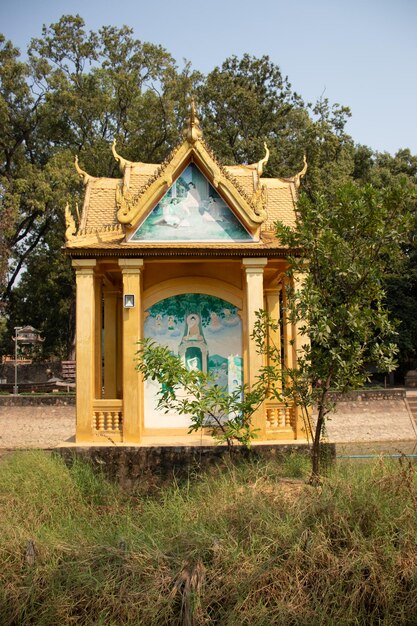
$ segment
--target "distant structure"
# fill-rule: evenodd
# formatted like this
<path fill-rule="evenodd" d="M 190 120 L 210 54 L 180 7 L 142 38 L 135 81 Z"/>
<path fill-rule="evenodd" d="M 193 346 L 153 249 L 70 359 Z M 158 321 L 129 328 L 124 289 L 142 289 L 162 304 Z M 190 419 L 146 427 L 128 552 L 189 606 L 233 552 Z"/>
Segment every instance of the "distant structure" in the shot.
<path fill-rule="evenodd" d="M 15 356 L 8 355 L 2 357 L 2 362 L 5 363 L 18 361 L 16 362 L 20 364 L 28 364 L 32 363 L 32 353 L 34 348 L 35 348 L 44 342 L 44 338 L 40 337 L 42 332 L 29 325 L 15 328 L 15 336 L 12 338 L 15 343 Z"/>

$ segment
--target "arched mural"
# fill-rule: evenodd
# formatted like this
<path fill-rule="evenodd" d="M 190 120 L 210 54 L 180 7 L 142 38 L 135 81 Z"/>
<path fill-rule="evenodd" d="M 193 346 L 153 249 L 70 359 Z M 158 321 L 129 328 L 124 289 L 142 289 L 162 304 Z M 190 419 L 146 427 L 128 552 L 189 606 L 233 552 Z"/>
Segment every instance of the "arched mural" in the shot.
<path fill-rule="evenodd" d="M 211 295 L 196 293 L 189 293 L 172 296 L 157 302 L 148 309 L 144 327 L 145 338 L 151 338 L 170 349 L 172 353 L 178 355 L 189 370 L 196 369 L 212 374 L 214 383 L 230 393 L 243 384 L 242 331 L 242 324 L 236 307 L 224 300 Z M 149 380 L 145 383 L 145 428 L 170 428 L 187 427 L 191 421 L 188 416 L 165 414 L 156 408 L 156 399 L 159 388 L 158 382 Z"/>

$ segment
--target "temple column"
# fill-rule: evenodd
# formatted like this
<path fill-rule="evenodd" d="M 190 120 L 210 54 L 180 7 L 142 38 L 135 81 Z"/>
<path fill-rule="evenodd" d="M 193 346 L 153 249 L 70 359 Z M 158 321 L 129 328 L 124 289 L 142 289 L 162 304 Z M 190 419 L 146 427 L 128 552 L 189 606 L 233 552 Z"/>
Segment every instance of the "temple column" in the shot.
<path fill-rule="evenodd" d="M 95 298 L 95 338 L 94 342 L 95 362 L 94 397 L 97 399 L 101 399 L 102 395 L 103 381 L 103 365 L 102 342 L 103 316 L 103 304 L 102 281 L 102 276 L 96 273 L 95 278 L 94 290 Z"/>
<path fill-rule="evenodd" d="M 268 313 L 272 321 L 277 325 L 276 329 L 269 328 L 268 337 L 269 346 L 276 350 L 276 356 L 278 360 L 272 361 L 268 358 L 268 366 L 272 366 L 279 367 L 282 371 L 281 354 L 281 342 L 280 319 L 281 315 L 280 306 L 281 284 L 278 287 L 266 290 L 266 300 Z M 282 388 L 280 384 L 278 388 Z"/>
<path fill-rule="evenodd" d="M 93 438 L 92 423 L 92 405 L 95 393 L 95 381 L 96 359 L 95 354 L 96 324 L 96 281 L 94 271 L 96 260 L 82 259 L 71 262 L 76 272 L 76 442 L 91 442 Z"/>
<path fill-rule="evenodd" d="M 112 287 L 105 286 L 103 290 L 104 310 L 104 398 L 117 399 L 117 355 L 118 351 L 117 340 L 117 308 L 119 292 Z"/>
<path fill-rule="evenodd" d="M 142 336 L 142 321 L 141 274 L 143 270 L 143 259 L 119 259 L 119 264 L 121 268 L 123 281 L 123 299 L 127 295 L 134 296 L 134 306 L 126 309 L 123 302 L 123 338 L 122 342 L 123 350 L 123 442 L 130 443 L 138 443 L 141 438 L 143 419 L 143 398 L 141 392 L 143 385 L 142 377 L 136 369 L 136 353 L 138 349 L 137 342 Z"/>
<path fill-rule="evenodd" d="M 116 344 L 117 349 L 116 356 L 116 398 L 121 399 L 123 398 L 123 298 L 121 292 L 117 298 L 116 311 L 116 333 L 117 331 Z"/>
<path fill-rule="evenodd" d="M 283 318 L 283 326 L 284 358 L 284 367 L 291 370 L 295 364 L 295 349 L 293 345 L 293 325 L 289 319 L 288 312 L 287 281 L 284 281 L 282 288 Z"/>
<path fill-rule="evenodd" d="M 256 381 L 258 375 L 263 365 L 263 355 L 258 353 L 255 340 L 251 337 L 256 320 L 256 311 L 263 310 L 264 306 L 263 273 L 267 262 L 267 258 L 247 258 L 242 260 L 242 265 L 245 272 L 246 288 L 246 348 L 247 356 L 246 360 L 247 374 L 247 381 L 250 389 Z M 257 436 L 261 439 L 265 437 L 266 429 L 265 412 L 262 406 L 254 412 L 252 419 L 252 423 L 257 432 Z"/>
<path fill-rule="evenodd" d="M 302 319 L 292 324 L 292 351 L 293 367 L 297 367 L 298 359 L 305 354 L 305 350 L 310 344 L 310 340 L 309 336 L 305 334 L 301 334 L 300 329 L 305 323 Z M 298 439 L 307 437 L 305 420 L 311 420 L 311 413 L 303 416 L 301 407 L 295 407 L 295 438 Z M 297 292 L 302 288 L 306 275 L 306 273 L 298 272 L 294 274 L 291 285 L 294 291 L 295 296 L 297 296 Z"/>

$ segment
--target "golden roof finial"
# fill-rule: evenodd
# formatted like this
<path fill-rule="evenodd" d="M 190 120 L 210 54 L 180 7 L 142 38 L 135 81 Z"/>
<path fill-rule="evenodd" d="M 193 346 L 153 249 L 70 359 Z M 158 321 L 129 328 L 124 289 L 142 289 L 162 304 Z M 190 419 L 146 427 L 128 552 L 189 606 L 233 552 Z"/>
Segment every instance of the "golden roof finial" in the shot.
<path fill-rule="evenodd" d="M 270 154 L 269 150 L 267 146 L 266 142 L 264 142 L 264 146 L 266 153 L 265 152 L 265 157 L 258 162 L 257 167 L 257 173 L 259 178 L 262 176 L 264 168 L 268 162 Z"/>
<path fill-rule="evenodd" d="M 131 164 L 131 161 L 129 161 L 117 153 L 116 148 L 116 140 L 114 137 L 112 144 L 112 152 L 115 159 L 119 164 L 119 167 L 122 174 L 124 174 L 124 173 L 126 166 Z"/>
<path fill-rule="evenodd" d="M 294 176 L 294 182 L 297 189 L 300 187 L 301 179 L 305 176 L 308 167 L 306 155 L 304 154 L 303 158 L 303 162 L 304 164 L 302 170 Z"/>
<path fill-rule="evenodd" d="M 190 114 L 188 126 L 186 129 L 185 134 L 186 139 L 191 143 L 194 143 L 202 137 L 202 132 L 197 114 L 195 102 L 194 98 L 192 98 L 190 108 Z"/>
<path fill-rule="evenodd" d="M 93 177 L 79 167 L 78 161 L 78 157 L 76 154 L 74 160 L 75 164 L 75 168 L 78 174 L 83 180 L 84 185 L 86 185 L 89 180 L 93 178 Z"/>
<path fill-rule="evenodd" d="M 71 241 L 75 237 L 77 229 L 73 215 L 69 207 L 68 202 L 65 207 L 65 216 L 66 228 L 65 235 L 66 241 Z"/>

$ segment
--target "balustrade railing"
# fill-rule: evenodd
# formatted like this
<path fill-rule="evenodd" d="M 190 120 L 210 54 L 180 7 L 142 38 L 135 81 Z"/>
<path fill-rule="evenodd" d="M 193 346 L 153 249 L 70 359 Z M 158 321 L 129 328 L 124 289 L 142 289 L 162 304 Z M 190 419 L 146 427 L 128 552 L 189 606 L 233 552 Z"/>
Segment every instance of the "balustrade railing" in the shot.
<path fill-rule="evenodd" d="M 123 421 L 122 400 L 116 399 L 98 399 L 93 401 L 93 409 L 92 426 L 93 434 L 99 437 L 107 437 L 116 441 L 122 441 Z"/>
<path fill-rule="evenodd" d="M 293 406 L 288 406 L 282 403 L 271 401 L 266 401 L 265 406 L 266 428 L 267 431 L 281 431 L 294 432 L 295 422 L 295 410 Z"/>

